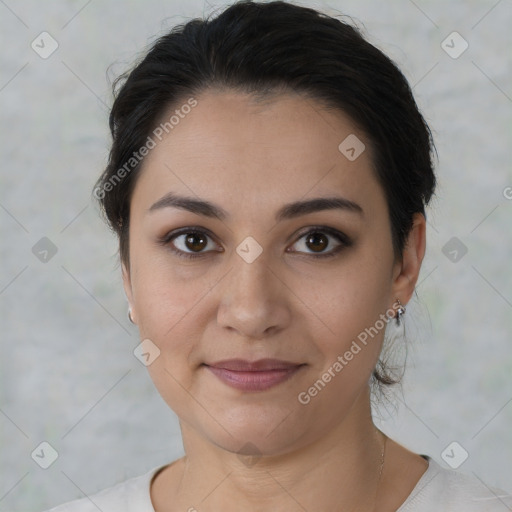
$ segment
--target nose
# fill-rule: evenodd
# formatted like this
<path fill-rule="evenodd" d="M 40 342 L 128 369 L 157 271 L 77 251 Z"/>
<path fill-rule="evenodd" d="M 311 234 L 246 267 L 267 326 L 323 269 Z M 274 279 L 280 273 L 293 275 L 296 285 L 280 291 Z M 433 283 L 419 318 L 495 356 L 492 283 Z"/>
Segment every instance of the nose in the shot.
<path fill-rule="evenodd" d="M 249 339 L 260 339 L 283 330 L 289 325 L 291 316 L 290 301 L 291 292 L 277 272 L 271 268 L 263 254 L 250 264 L 234 253 L 234 267 L 229 273 L 220 291 L 220 299 L 217 315 L 218 324 L 225 329 L 235 331 L 242 337 Z"/>

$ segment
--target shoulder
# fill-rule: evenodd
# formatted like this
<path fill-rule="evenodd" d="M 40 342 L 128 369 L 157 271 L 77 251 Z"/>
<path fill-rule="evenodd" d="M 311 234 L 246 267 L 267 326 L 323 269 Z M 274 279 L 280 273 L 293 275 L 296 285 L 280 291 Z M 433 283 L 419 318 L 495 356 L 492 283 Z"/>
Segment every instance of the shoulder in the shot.
<path fill-rule="evenodd" d="M 405 503 L 396 512 L 430 512 L 434 510 L 442 510 L 446 512 L 501 512 L 512 509 L 512 495 L 501 490 L 489 486 L 475 475 L 470 475 L 443 468 L 428 456 L 429 467 L 417 484 Z"/>
<path fill-rule="evenodd" d="M 98 512 L 98 510 L 105 512 L 154 512 L 150 496 L 150 483 L 153 476 L 163 467 L 157 467 L 140 476 L 134 477 L 118 484 L 105 489 L 95 494 L 71 501 L 65 503 L 44 512 Z"/>

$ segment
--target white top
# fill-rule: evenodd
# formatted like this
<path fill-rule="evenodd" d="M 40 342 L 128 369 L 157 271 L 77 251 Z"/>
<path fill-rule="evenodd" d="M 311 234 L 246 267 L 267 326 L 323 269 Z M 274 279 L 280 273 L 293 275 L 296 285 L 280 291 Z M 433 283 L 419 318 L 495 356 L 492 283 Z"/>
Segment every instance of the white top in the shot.
<path fill-rule="evenodd" d="M 479 478 L 443 468 L 428 456 L 422 455 L 429 463 L 428 469 L 422 476 L 406 500 L 396 512 L 506 512 L 512 510 L 512 495 L 485 485 Z M 155 512 L 150 497 L 150 485 L 152 477 L 165 466 L 159 466 L 140 476 L 129 479 L 121 483 L 93 495 L 65 503 L 45 512 L 106 512 Z"/>

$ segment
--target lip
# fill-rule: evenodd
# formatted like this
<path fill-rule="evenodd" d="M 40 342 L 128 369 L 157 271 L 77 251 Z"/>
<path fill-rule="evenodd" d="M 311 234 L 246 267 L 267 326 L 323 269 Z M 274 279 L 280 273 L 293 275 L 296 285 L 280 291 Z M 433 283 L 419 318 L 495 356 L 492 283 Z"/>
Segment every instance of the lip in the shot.
<path fill-rule="evenodd" d="M 287 380 L 297 372 L 304 365 L 276 359 L 263 359 L 251 362 L 243 359 L 232 359 L 215 362 L 211 364 L 205 364 L 205 367 L 223 382 L 232 387 L 244 391 L 263 391 L 271 388 Z"/>

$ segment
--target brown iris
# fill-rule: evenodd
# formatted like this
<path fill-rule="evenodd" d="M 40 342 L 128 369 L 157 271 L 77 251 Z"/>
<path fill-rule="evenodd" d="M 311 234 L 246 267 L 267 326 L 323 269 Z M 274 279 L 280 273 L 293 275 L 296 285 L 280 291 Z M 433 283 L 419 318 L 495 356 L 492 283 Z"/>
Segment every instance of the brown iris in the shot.
<path fill-rule="evenodd" d="M 328 240 L 326 236 L 321 233 L 315 232 L 308 235 L 306 239 L 306 243 L 310 249 L 316 252 L 320 252 L 326 248 L 328 244 Z"/>
<path fill-rule="evenodd" d="M 185 241 L 187 248 L 195 252 L 198 252 L 205 248 L 207 244 L 207 237 L 201 234 L 197 233 L 189 233 L 186 237 L 186 241 Z"/>

